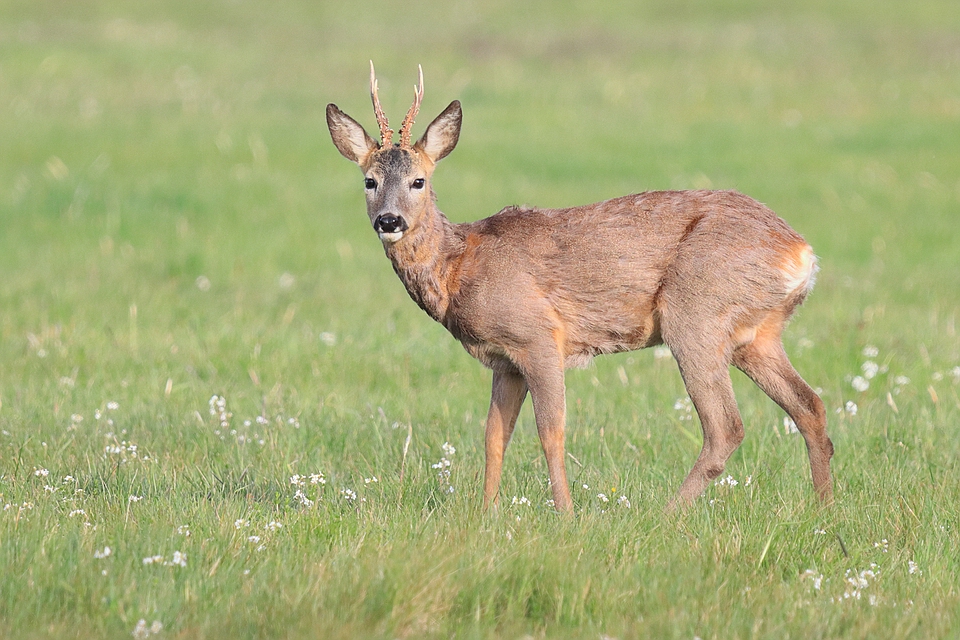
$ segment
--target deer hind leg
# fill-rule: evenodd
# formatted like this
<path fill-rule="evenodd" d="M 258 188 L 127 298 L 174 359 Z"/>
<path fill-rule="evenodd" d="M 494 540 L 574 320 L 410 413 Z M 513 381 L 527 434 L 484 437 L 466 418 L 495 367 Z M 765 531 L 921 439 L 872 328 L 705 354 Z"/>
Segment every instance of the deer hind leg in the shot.
<path fill-rule="evenodd" d="M 826 414 L 822 400 L 794 369 L 785 352 L 780 337 L 781 321 L 768 321 L 759 326 L 755 340 L 737 348 L 733 355 L 733 364 L 749 377 L 792 418 L 806 443 L 815 491 L 823 502 L 831 502 L 833 493 L 830 462 L 834 449 L 826 430 Z"/>
<path fill-rule="evenodd" d="M 690 504 L 703 493 L 707 486 L 723 472 L 726 462 L 743 440 L 744 433 L 742 420 L 738 411 L 730 377 L 728 360 L 724 357 L 717 356 L 718 349 L 699 349 L 687 351 L 679 345 L 671 345 L 678 363 L 685 386 L 700 419 L 703 436 L 703 445 L 697 461 L 680 487 L 677 494 L 669 503 L 667 509 L 674 510 L 677 506 Z"/>
<path fill-rule="evenodd" d="M 502 371 L 494 371 L 490 406 L 486 423 L 485 440 L 485 452 L 486 456 L 484 490 L 484 509 L 498 504 L 503 458 L 513 432 L 518 415 L 528 390 L 526 382 L 518 372 Z"/>

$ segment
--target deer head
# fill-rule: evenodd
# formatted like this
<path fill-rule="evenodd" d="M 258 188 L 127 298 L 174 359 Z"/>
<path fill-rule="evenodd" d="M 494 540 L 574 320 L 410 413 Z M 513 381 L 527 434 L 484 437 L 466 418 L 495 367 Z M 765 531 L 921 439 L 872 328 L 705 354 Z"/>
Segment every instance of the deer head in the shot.
<path fill-rule="evenodd" d="M 379 143 L 369 136 L 360 124 L 333 104 L 327 106 L 326 117 L 332 140 L 342 155 L 357 164 L 363 172 L 368 215 L 373 226 L 384 243 L 395 243 L 416 230 L 426 215 L 433 210 L 434 198 L 430 180 L 437 162 L 449 154 L 457 144 L 462 118 L 460 102 L 455 100 L 428 126 L 424 134 L 415 144 L 411 145 L 411 129 L 419 110 L 423 94 L 423 77 L 421 68 L 413 102 L 400 128 L 400 143 L 392 143 L 393 132 L 380 104 L 374 68 L 371 60 L 370 90 L 381 138 Z"/>

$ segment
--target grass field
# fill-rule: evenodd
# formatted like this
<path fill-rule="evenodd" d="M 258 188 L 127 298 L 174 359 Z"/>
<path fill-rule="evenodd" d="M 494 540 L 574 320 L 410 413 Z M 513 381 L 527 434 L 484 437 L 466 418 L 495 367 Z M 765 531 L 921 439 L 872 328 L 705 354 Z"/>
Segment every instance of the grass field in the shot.
<path fill-rule="evenodd" d="M 960 198 L 960 13 L 953 2 L 751 1 L 610 3 L 404 2 L 1 2 L 0 22 L 0 637 L 331 638 L 941 638 L 960 637 Z M 817 508 L 802 440 L 785 426 L 782 412 L 738 372 L 734 380 L 748 435 L 722 482 L 678 518 L 662 511 L 699 452 L 700 431 L 670 353 L 647 351 L 606 358 L 567 376 L 569 466 L 577 516 L 567 521 L 547 507 L 546 471 L 528 402 L 507 456 L 500 513 L 481 513 L 482 432 L 491 376 L 407 298 L 364 214 L 361 175 L 331 145 L 322 114 L 329 101 L 375 129 L 366 83 L 369 59 L 376 61 L 384 107 L 397 120 L 409 105 L 419 62 L 427 80 L 421 127 L 456 97 L 464 104 L 461 145 L 439 168 L 434 181 L 441 207 L 454 221 L 477 220 L 513 203 L 566 207 L 653 188 L 736 188 L 768 204 L 812 243 L 822 266 L 817 286 L 784 338 L 795 365 L 829 406 L 837 500 L 832 509 Z"/>

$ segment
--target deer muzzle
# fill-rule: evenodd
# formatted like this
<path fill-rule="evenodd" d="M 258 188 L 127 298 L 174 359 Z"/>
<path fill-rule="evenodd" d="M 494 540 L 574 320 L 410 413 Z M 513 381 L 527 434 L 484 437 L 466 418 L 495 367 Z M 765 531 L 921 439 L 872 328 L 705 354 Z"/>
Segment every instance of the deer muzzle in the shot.
<path fill-rule="evenodd" d="M 402 216 L 398 216 L 391 213 L 386 213 L 378 216 L 374 222 L 374 228 L 377 232 L 382 240 L 391 242 L 395 242 L 400 239 L 405 231 L 409 228 L 406 222 Z"/>

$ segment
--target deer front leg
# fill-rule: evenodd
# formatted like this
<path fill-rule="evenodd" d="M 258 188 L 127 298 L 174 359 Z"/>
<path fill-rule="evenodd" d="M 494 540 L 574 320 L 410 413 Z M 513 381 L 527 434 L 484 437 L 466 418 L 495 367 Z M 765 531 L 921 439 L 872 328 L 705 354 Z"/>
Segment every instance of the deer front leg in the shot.
<path fill-rule="evenodd" d="M 486 457 L 484 491 L 484 508 L 487 509 L 498 504 L 503 457 L 510 440 L 521 407 L 527 393 L 527 383 L 518 372 L 494 371 L 490 406 L 486 423 L 485 440 L 485 453 Z"/>
<path fill-rule="evenodd" d="M 552 353 L 547 357 L 541 358 L 525 371 L 526 382 L 529 387 L 533 403 L 538 433 L 546 459 L 555 507 L 559 512 L 572 513 L 573 509 L 565 469 L 565 390 L 563 365 L 558 353 Z"/>

